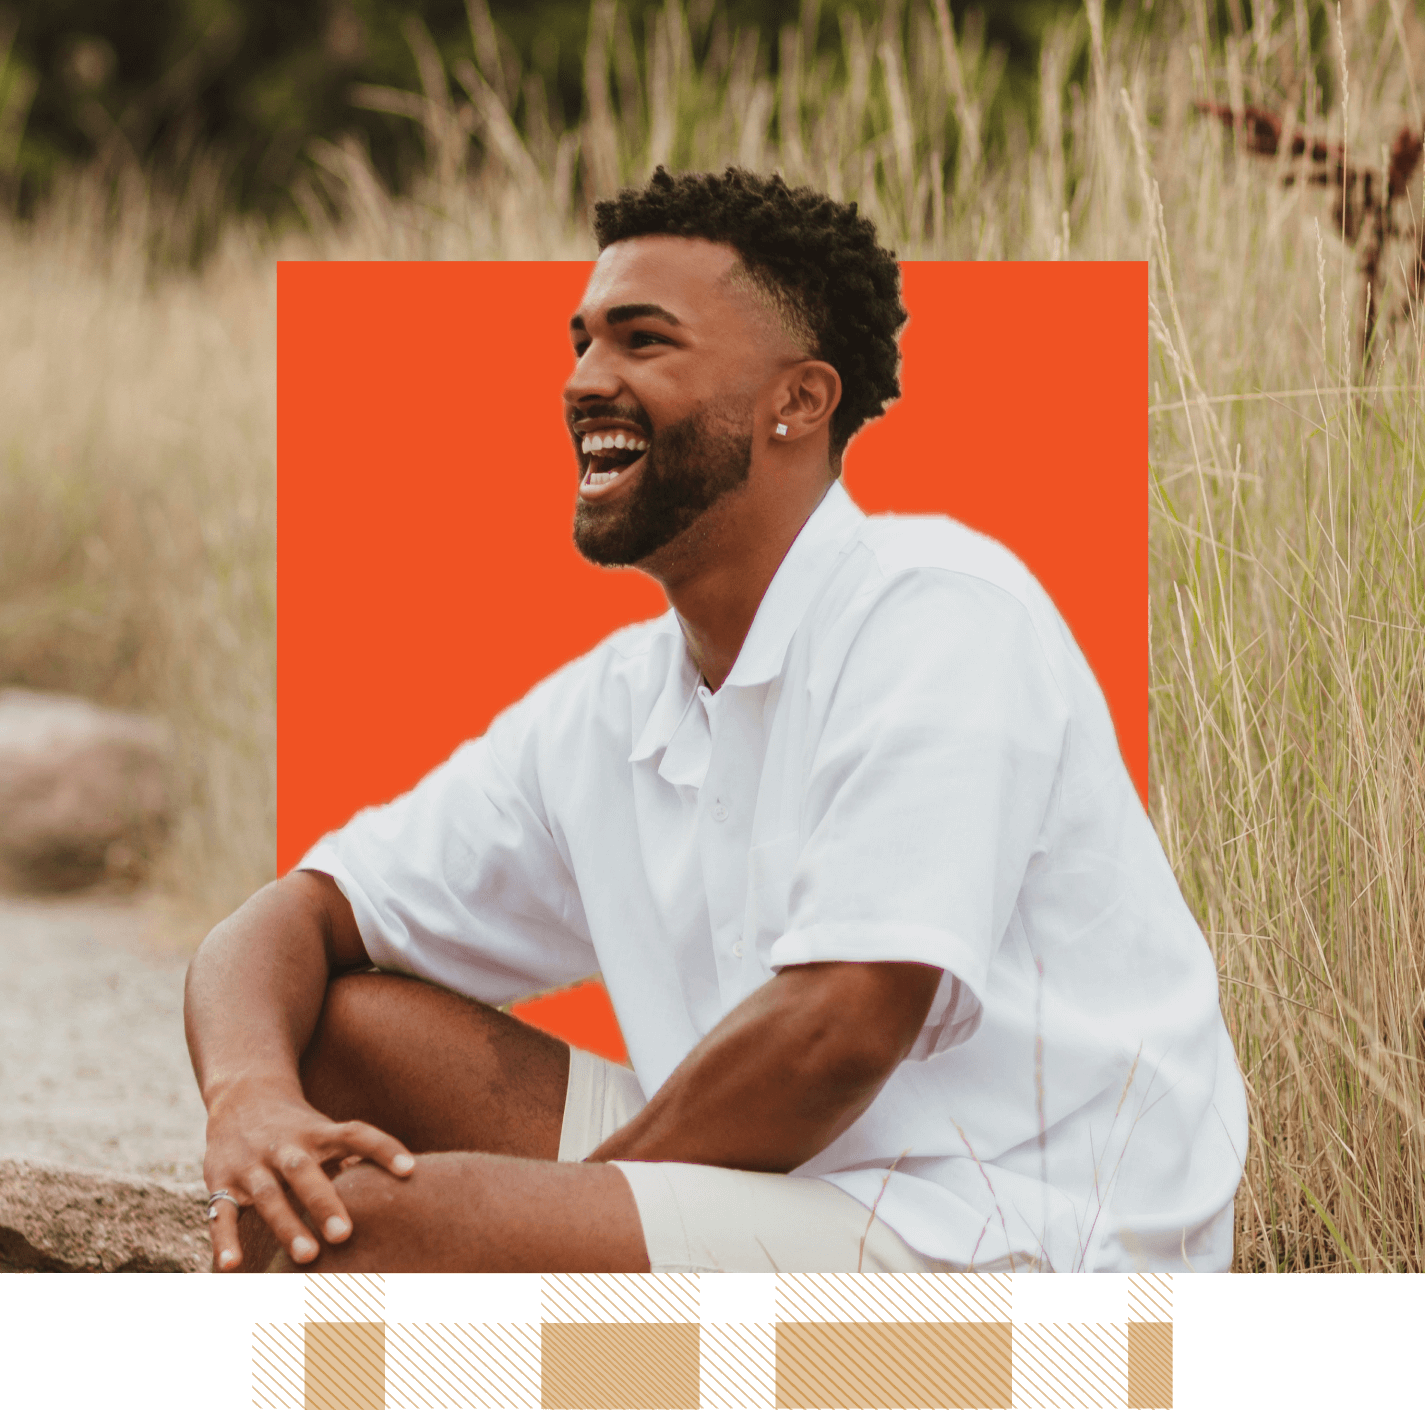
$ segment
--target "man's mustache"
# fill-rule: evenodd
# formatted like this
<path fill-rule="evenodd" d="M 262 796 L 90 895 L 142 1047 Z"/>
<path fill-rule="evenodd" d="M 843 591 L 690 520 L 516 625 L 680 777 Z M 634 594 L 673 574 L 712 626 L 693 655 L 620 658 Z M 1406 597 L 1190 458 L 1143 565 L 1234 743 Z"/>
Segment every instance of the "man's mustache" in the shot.
<path fill-rule="evenodd" d="M 577 424 L 595 420 L 617 420 L 637 426 L 644 434 L 651 437 L 652 433 L 651 423 L 645 413 L 637 407 L 613 403 L 583 404 L 567 418 L 571 435 L 578 435 L 574 428 Z"/>

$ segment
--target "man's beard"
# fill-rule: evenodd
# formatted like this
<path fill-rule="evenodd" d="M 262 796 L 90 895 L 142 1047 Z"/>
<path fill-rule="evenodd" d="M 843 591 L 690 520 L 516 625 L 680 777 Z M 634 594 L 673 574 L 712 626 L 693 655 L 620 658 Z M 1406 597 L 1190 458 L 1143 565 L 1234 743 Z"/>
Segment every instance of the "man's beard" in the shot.
<path fill-rule="evenodd" d="M 644 455 L 632 493 L 615 504 L 578 502 L 574 523 L 574 542 L 580 553 L 591 562 L 606 566 L 634 565 L 658 551 L 698 520 L 716 502 L 748 480 L 752 456 L 751 433 L 737 428 L 747 423 L 726 415 L 718 417 L 706 405 L 658 434 Z"/>

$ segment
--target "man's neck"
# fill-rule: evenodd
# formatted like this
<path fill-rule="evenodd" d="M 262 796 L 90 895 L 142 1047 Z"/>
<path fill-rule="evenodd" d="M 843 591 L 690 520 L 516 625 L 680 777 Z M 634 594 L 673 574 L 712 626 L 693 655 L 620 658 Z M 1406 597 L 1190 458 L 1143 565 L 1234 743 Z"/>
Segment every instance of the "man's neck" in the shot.
<path fill-rule="evenodd" d="M 711 690 L 719 690 L 734 666 L 765 593 L 791 546 L 831 485 L 829 480 L 798 497 L 779 495 L 776 504 L 765 506 L 734 502 L 740 497 L 731 495 L 714 507 L 688 532 L 694 536 L 664 563 L 641 565 L 660 581 L 680 621 L 690 655 Z"/>

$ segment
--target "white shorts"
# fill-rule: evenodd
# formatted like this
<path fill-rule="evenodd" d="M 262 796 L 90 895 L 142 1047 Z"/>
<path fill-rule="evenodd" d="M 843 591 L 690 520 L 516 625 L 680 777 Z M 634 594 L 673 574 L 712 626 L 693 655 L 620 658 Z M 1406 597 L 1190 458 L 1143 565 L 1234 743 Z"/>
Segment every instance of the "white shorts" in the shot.
<path fill-rule="evenodd" d="M 954 1271 L 953 1266 L 920 1256 L 861 1203 L 837 1187 L 820 1179 L 673 1162 L 613 1161 L 633 1190 L 652 1272 L 920 1273 Z M 641 1088 L 633 1071 L 573 1047 L 558 1159 L 580 1161 L 646 1105 Z"/>

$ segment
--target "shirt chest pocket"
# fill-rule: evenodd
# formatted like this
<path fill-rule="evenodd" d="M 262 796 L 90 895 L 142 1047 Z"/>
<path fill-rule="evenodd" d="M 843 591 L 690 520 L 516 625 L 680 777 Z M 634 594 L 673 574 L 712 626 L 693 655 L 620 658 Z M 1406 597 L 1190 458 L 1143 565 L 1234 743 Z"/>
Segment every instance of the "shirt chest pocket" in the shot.
<path fill-rule="evenodd" d="M 764 958 L 772 945 L 787 930 L 790 890 L 800 849 L 800 836 L 793 832 L 752 847 L 748 854 L 748 883 L 744 935 L 756 948 L 758 955 Z"/>

